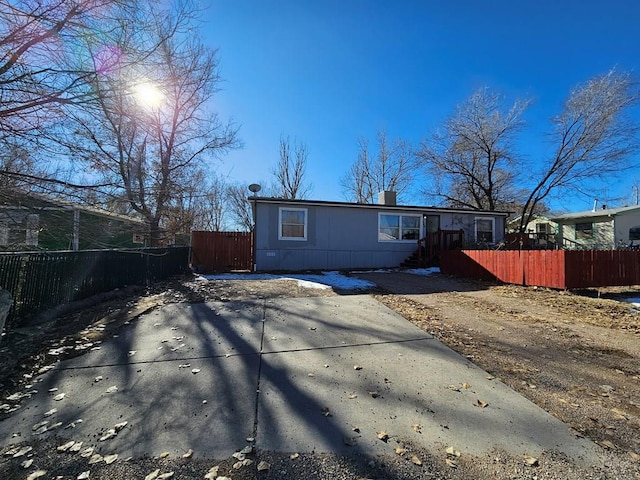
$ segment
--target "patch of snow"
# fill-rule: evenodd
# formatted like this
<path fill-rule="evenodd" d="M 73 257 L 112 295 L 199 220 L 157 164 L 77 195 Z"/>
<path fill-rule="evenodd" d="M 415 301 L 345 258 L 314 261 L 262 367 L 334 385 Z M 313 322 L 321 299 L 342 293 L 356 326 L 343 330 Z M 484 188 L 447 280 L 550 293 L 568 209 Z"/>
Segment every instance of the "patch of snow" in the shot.
<path fill-rule="evenodd" d="M 626 302 L 630 303 L 635 306 L 638 307 L 640 307 L 640 297 L 628 297 L 623 299 Z"/>
<path fill-rule="evenodd" d="M 316 281 L 300 279 L 296 279 L 297 281 L 297 285 L 302 288 L 317 289 L 329 289 L 332 287 L 331 286 L 321 283 L 316 282 Z M 295 280 L 292 277 L 291 280 Z"/>
<path fill-rule="evenodd" d="M 336 271 L 329 271 L 318 274 L 296 274 L 286 275 L 264 274 L 235 274 L 231 273 L 212 275 L 201 275 L 197 277 L 206 280 L 296 280 L 301 288 L 313 288 L 324 289 L 333 287 L 344 290 L 357 290 L 370 288 L 376 286 L 371 282 L 346 276 Z"/>
<path fill-rule="evenodd" d="M 225 274 L 202 275 L 197 276 L 206 280 L 268 280 L 281 279 L 284 277 L 275 275 L 265 274 L 259 274 L 245 273 L 241 274 L 237 273 L 223 273 Z"/>
<path fill-rule="evenodd" d="M 436 273 L 440 273 L 440 268 L 438 267 L 429 267 L 431 268 L 413 269 L 409 269 L 404 272 L 408 273 L 421 276 L 426 276 L 431 275 Z"/>
<path fill-rule="evenodd" d="M 388 268 L 390 269 L 386 269 L 366 270 L 360 270 L 352 272 L 350 273 L 356 273 L 354 274 L 363 273 L 392 273 L 400 271 L 397 269 Z"/>

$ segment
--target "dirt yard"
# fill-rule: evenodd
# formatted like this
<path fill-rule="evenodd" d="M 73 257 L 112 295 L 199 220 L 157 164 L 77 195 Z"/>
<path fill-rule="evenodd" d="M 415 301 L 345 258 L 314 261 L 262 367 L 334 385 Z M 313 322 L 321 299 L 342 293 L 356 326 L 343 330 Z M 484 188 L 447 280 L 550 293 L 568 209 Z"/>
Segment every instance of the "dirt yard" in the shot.
<path fill-rule="evenodd" d="M 356 276 L 378 284 L 368 293 L 435 337 L 567 424 L 579 436 L 587 437 L 598 443 L 614 464 L 626 464 L 622 474 L 597 472 L 586 475 L 576 471 L 574 476 L 533 469 L 514 470 L 493 454 L 478 471 L 460 469 L 447 471 L 435 465 L 427 476 L 400 475 L 393 478 L 452 478 L 540 479 L 545 478 L 640 479 L 640 310 L 613 298 L 623 294 L 639 295 L 640 288 L 618 289 L 596 292 L 569 293 L 537 288 L 497 285 L 458 279 L 438 274 L 424 277 L 402 273 L 367 273 Z M 292 280 L 207 282 L 188 279 L 159 285 L 136 296 L 113 300 L 34 328 L 11 332 L 0 346 L 0 396 L 2 400 L 25 385 L 39 369 L 59 359 L 50 354 L 52 348 L 77 345 L 80 338 L 98 341 L 127 321 L 162 304 L 180 302 L 224 301 L 247 298 L 323 296 L 345 293 L 301 288 Z M 69 347 L 61 357 L 83 353 Z M 353 478 L 345 474 L 332 474 L 332 478 Z M 0 416 L 8 414 L 6 406 Z"/>
<path fill-rule="evenodd" d="M 373 281 L 386 290 L 398 294 L 379 294 L 376 298 L 478 365 L 571 427 L 577 435 L 588 437 L 606 449 L 625 455 L 640 462 L 640 309 L 613 299 L 624 292 L 637 294 L 638 289 L 610 289 L 604 293 L 608 298 L 592 298 L 597 292 L 571 293 L 546 289 L 466 281 L 445 276 L 419 277 L 402 274 L 387 275 L 368 274 L 361 277 Z"/>

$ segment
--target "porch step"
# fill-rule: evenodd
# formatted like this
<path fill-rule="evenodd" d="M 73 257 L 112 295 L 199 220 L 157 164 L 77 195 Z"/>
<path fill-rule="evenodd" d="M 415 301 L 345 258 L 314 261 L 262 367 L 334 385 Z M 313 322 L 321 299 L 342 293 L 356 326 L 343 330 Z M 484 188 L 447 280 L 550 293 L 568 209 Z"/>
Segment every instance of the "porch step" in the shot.
<path fill-rule="evenodd" d="M 400 268 L 422 268 L 436 266 L 439 264 L 437 256 L 430 259 L 425 259 L 426 253 L 423 253 L 421 263 L 418 258 L 418 251 L 416 250 L 400 264 Z"/>

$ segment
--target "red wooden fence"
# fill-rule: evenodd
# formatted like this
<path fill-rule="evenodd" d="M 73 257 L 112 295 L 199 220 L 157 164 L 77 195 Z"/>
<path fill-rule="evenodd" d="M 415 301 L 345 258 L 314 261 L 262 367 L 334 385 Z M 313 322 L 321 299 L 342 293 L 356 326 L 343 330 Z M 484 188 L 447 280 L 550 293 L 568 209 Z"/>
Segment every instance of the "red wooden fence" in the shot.
<path fill-rule="evenodd" d="M 224 271 L 245 270 L 252 270 L 252 244 L 253 234 L 249 232 L 226 232 L 192 231 L 191 265 L 200 273 L 208 273 Z"/>
<path fill-rule="evenodd" d="M 441 253 L 441 272 L 448 274 L 486 280 L 496 280 L 507 283 L 563 289 L 572 289 L 592 287 L 640 285 L 640 252 L 624 250 L 521 250 L 503 251 L 481 250 L 448 250 Z"/>

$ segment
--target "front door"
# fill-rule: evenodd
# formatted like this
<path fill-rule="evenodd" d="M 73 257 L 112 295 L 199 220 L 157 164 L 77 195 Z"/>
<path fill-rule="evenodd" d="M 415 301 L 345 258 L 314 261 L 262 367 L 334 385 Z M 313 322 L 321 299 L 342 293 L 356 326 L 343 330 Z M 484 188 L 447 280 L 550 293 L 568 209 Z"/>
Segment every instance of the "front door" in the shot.
<path fill-rule="evenodd" d="M 440 215 L 432 215 L 424 214 L 423 217 L 425 232 L 425 236 L 431 233 L 437 232 L 440 228 Z"/>

